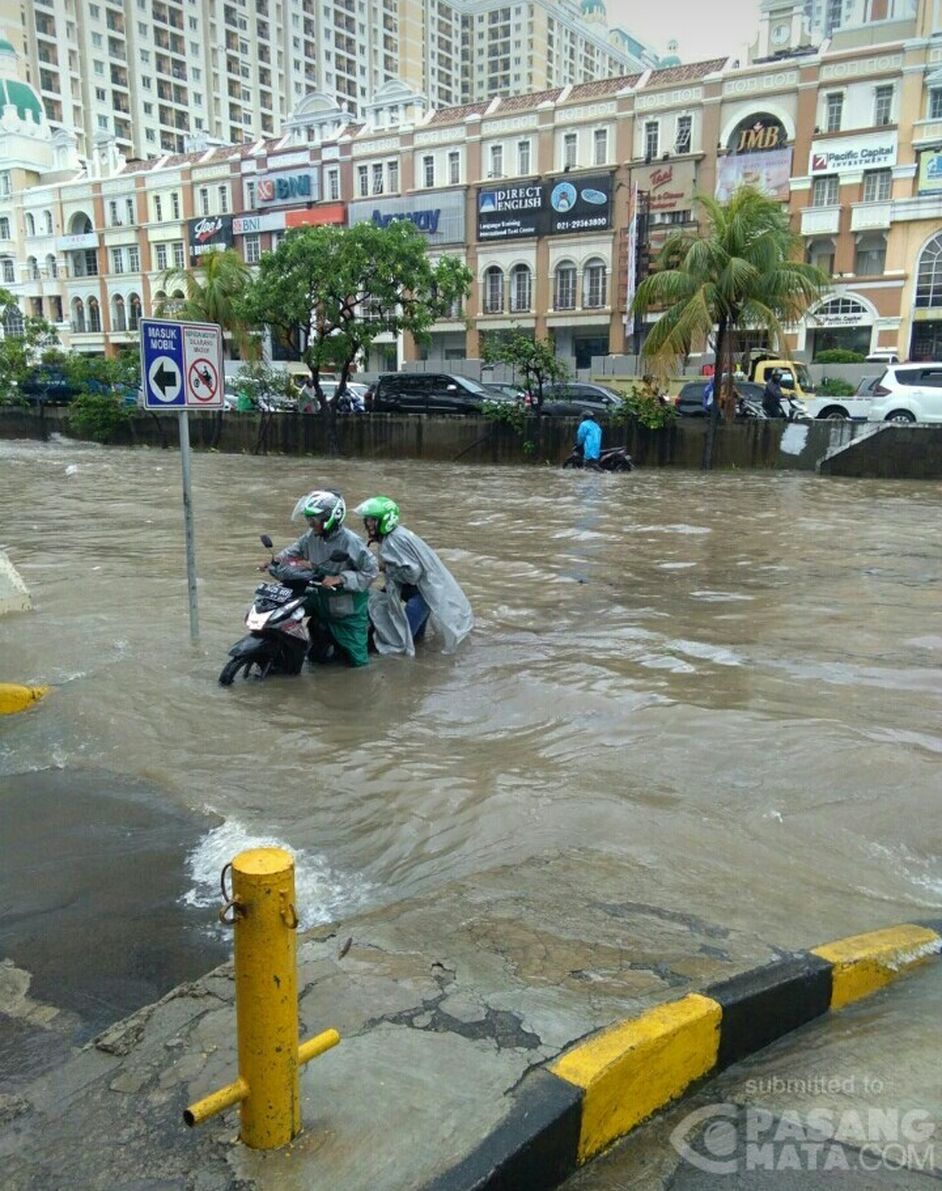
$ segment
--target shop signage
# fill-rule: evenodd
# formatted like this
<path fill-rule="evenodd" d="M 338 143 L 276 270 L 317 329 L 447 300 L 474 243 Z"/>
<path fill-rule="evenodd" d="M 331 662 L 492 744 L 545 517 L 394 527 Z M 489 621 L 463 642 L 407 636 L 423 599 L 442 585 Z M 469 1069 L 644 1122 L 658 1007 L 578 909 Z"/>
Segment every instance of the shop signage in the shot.
<path fill-rule="evenodd" d="M 231 216 L 214 215 L 188 220 L 188 241 L 191 261 L 195 263 L 204 255 L 233 245 L 233 220 Z"/>
<path fill-rule="evenodd" d="M 465 196 L 462 190 L 429 192 L 426 196 L 420 193 L 407 198 L 355 202 L 349 205 L 349 222 L 351 226 L 364 222 L 372 222 L 375 226 L 385 227 L 398 220 L 410 221 L 434 244 L 465 243 Z"/>
<path fill-rule="evenodd" d="M 897 161 L 897 133 L 893 132 L 864 134 L 859 136 L 816 141 L 812 142 L 809 164 L 810 175 L 859 172 L 863 170 L 892 166 Z"/>
<path fill-rule="evenodd" d="M 285 212 L 280 211 L 262 214 L 233 218 L 233 235 L 249 235 L 269 231 L 282 229 L 285 225 Z"/>
<path fill-rule="evenodd" d="M 84 250 L 98 248 L 98 237 L 96 232 L 63 236 L 56 238 L 55 244 L 57 251 Z"/>
<path fill-rule="evenodd" d="M 299 202 L 316 202 L 319 197 L 318 172 L 309 169 L 270 174 L 259 177 L 256 182 L 256 202 L 259 207 Z"/>
<path fill-rule="evenodd" d="M 688 210 L 692 207 L 695 177 L 695 166 L 693 162 L 673 162 L 647 166 L 632 171 L 631 178 L 632 184 L 648 194 L 649 211 L 654 212 L 670 212 L 680 210 Z"/>
<path fill-rule="evenodd" d="M 744 185 L 752 186 L 768 197 L 783 202 L 789 199 L 792 155 L 790 147 L 763 153 L 728 154 L 717 159 L 716 199 L 721 202 L 727 202 L 735 190 Z"/>
<path fill-rule="evenodd" d="M 477 200 L 478 241 L 484 241 L 605 230 L 612 226 L 612 180 L 610 174 L 571 179 L 564 177 L 546 182 L 479 190 Z"/>
<path fill-rule="evenodd" d="M 942 149 L 934 149 L 921 152 L 919 156 L 918 181 L 918 193 L 923 194 L 932 194 L 942 191 Z"/>
<path fill-rule="evenodd" d="M 284 212 L 284 227 L 289 228 L 304 226 L 341 225 L 346 222 L 346 204 L 337 202 L 319 205 L 301 209 Z"/>
<path fill-rule="evenodd" d="M 783 124 L 778 118 L 768 113 L 759 112 L 746 117 L 736 125 L 727 142 L 727 148 L 731 154 L 756 153 L 764 153 L 784 148 L 788 142 L 787 133 Z"/>

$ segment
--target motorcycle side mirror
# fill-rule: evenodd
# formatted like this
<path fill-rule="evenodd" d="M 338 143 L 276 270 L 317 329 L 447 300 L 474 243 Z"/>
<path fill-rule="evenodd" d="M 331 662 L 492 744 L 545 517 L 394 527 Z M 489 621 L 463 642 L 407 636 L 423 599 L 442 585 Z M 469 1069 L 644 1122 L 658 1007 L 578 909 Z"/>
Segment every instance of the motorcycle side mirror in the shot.
<path fill-rule="evenodd" d="M 260 540 L 263 546 L 270 550 L 273 546 L 273 542 L 270 536 L 266 534 L 260 535 Z"/>

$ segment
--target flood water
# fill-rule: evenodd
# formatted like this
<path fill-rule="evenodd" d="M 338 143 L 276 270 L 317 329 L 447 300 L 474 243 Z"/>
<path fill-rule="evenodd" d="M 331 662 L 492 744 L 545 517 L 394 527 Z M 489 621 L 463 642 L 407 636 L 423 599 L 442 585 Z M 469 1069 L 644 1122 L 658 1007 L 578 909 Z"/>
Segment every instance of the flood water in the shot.
<path fill-rule="evenodd" d="M 171 452 L 0 442 L 0 541 L 34 593 L 34 613 L 0 618 L 0 680 L 53 683 L 59 688 L 34 712 L 0 721 L 0 777 L 51 767 L 102 773 L 156 787 L 174 808 L 219 816 L 194 837 L 182 890 L 190 903 L 218 903 L 218 869 L 242 846 L 274 840 L 295 849 L 305 923 L 431 890 L 457 876 L 569 847 L 621 851 L 658 876 L 668 899 L 676 881 L 708 905 L 736 889 L 748 916 L 787 947 L 901 920 L 938 916 L 942 905 L 942 621 L 940 615 L 942 488 L 933 484 L 828 481 L 801 474 L 706 474 L 649 470 L 621 477 L 540 469 L 199 455 L 193 465 L 202 637 L 195 650 L 188 639 L 179 457 Z M 256 581 L 262 531 L 283 543 L 297 536 L 288 516 L 299 494 L 315 486 L 340 487 L 350 504 L 381 491 L 400 500 L 404 521 L 438 549 L 472 600 L 477 628 L 458 654 L 376 659 L 364 670 L 329 669 L 223 689 L 215 682 Z"/>

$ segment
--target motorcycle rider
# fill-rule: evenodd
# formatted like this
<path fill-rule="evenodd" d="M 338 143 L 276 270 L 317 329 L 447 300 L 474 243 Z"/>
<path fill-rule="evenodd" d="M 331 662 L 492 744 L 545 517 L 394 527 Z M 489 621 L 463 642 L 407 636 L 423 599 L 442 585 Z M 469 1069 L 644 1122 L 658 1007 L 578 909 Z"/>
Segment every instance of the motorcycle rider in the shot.
<path fill-rule="evenodd" d="M 583 467 L 595 470 L 600 470 L 600 462 L 602 438 L 602 431 L 592 410 L 588 410 L 583 413 L 583 417 L 577 429 L 577 446 L 582 447 Z"/>
<path fill-rule="evenodd" d="M 338 655 L 344 658 L 354 667 L 368 664 L 368 590 L 379 570 L 376 560 L 358 534 L 343 526 L 346 513 L 345 502 L 338 492 L 327 490 L 316 490 L 299 499 L 291 520 L 305 519 L 308 529 L 302 536 L 274 557 L 276 563 L 297 559 L 307 561 L 322 577 L 320 583 L 305 598 L 305 610 L 310 616 L 308 627 L 312 643 L 308 656 L 313 661 L 327 661 Z"/>
<path fill-rule="evenodd" d="M 764 388 L 762 402 L 763 410 L 768 418 L 785 418 L 786 416 L 782 403 L 785 395 L 781 382 L 782 373 L 776 368 L 771 374 Z"/>
<path fill-rule="evenodd" d="M 434 550 L 420 537 L 400 524 L 400 507 L 388 496 L 376 496 L 363 501 L 354 512 L 363 517 L 370 543 L 378 543 L 379 566 L 385 573 L 385 590 L 370 592 L 369 611 L 374 630 L 374 643 L 379 654 L 401 653 L 414 656 L 416 640 L 422 638 L 428 618 L 444 641 L 443 652 L 452 653 L 473 627 L 473 614 L 465 594 Z"/>

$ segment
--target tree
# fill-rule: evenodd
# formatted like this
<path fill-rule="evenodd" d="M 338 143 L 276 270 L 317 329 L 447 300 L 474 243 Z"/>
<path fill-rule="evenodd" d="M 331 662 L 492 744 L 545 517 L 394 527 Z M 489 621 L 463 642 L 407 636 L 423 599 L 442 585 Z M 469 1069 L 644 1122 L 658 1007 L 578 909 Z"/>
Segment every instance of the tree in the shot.
<path fill-rule="evenodd" d="M 654 308 L 664 311 L 644 341 L 643 354 L 655 371 L 665 375 L 679 358 L 715 332 L 715 367 L 720 391 L 709 421 L 703 464 L 705 469 L 711 467 L 716 428 L 722 409 L 729 418 L 734 411 L 731 391 L 732 337 L 737 331 L 754 328 L 765 329 L 780 346 L 784 344 L 783 324 L 796 323 L 831 280 L 820 269 L 795 259 L 801 252 L 801 240 L 791 231 L 788 213 L 780 203 L 745 185 L 739 188 L 724 205 L 707 196 L 697 196 L 709 227 L 700 239 L 681 232 L 668 237 L 659 256 L 660 270 L 644 279 L 637 288 L 632 311 L 643 315 Z"/>
<path fill-rule="evenodd" d="M 252 279 L 252 273 L 235 250 L 229 248 L 210 252 L 204 256 L 198 269 L 177 268 L 169 269 L 162 274 L 160 284 L 165 290 L 182 289 L 183 299 L 164 298 L 156 309 L 157 317 L 168 317 L 180 320 L 218 324 L 237 344 L 241 358 L 250 359 L 258 354 L 258 342 L 240 312 L 240 302 Z M 224 354 L 228 356 L 228 345 L 224 336 L 223 344 Z"/>
<path fill-rule="evenodd" d="M 366 358 L 378 336 L 408 333 L 421 342 L 434 322 L 444 317 L 470 292 L 471 273 L 458 258 L 442 257 L 433 266 L 427 254 L 425 238 L 409 220 L 397 220 L 382 228 L 366 221 L 349 228 L 330 226 L 300 228 L 288 233 L 273 252 L 262 256 L 259 271 L 240 304 L 241 315 L 249 325 L 267 324 L 278 339 L 302 356 L 322 408 L 333 410 L 334 402 L 329 407 L 319 381 L 322 371 L 338 373 L 337 397 L 343 393 L 357 360 Z"/>
<path fill-rule="evenodd" d="M 54 327 L 42 317 L 22 315 L 17 299 L 10 291 L 0 288 L 0 404 L 22 401 L 20 388 L 38 366 L 55 353 L 59 343 Z"/>
<path fill-rule="evenodd" d="M 509 332 L 487 337 L 484 342 L 483 357 L 486 363 L 503 363 L 511 367 L 524 378 L 525 386 L 530 393 L 538 414 L 542 409 L 544 384 L 566 379 L 568 375 L 568 369 L 565 363 L 557 358 L 554 343 L 549 338 L 538 339 L 516 328 Z"/>

